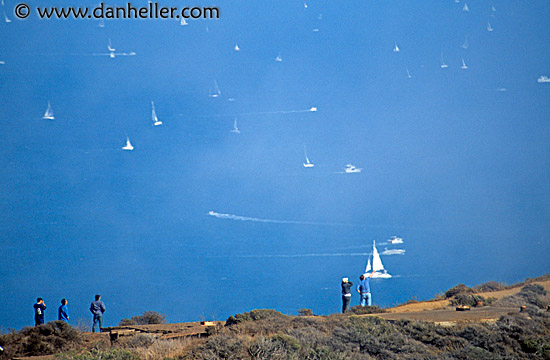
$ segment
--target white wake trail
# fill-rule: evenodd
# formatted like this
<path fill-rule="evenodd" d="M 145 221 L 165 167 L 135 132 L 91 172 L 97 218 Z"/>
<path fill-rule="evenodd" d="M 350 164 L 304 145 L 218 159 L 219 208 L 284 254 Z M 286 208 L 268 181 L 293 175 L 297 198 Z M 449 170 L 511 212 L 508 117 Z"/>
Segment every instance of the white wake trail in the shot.
<path fill-rule="evenodd" d="M 214 211 L 209 211 L 207 215 L 221 219 L 225 219 L 239 221 L 245 221 L 266 223 L 283 224 L 307 225 L 318 226 L 345 226 L 360 227 L 364 227 L 364 225 L 355 224 L 337 223 L 312 222 L 306 221 L 287 220 L 267 219 L 241 216 L 232 214 L 218 213 Z"/>

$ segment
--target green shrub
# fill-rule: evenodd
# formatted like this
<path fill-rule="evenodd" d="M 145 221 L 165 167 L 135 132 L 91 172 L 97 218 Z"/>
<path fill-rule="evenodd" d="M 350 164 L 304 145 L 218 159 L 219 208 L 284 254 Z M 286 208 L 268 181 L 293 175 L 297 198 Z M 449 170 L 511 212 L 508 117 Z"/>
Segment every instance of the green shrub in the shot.
<path fill-rule="evenodd" d="M 140 316 L 134 316 L 130 319 L 122 319 L 118 326 L 138 325 L 161 324 L 166 323 L 166 315 L 153 311 L 146 311 Z"/>
<path fill-rule="evenodd" d="M 445 298 L 448 299 L 452 297 L 462 293 L 472 293 L 472 289 L 471 289 L 463 284 L 459 284 L 450 289 L 445 292 Z"/>

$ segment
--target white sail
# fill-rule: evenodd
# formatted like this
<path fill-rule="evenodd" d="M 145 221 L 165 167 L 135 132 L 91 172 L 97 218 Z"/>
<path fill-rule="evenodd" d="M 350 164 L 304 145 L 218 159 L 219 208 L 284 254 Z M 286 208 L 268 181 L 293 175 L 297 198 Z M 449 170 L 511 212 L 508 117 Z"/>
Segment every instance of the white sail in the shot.
<path fill-rule="evenodd" d="M 305 145 L 304 148 L 304 154 L 306 161 L 304 164 L 303 162 L 303 166 L 307 168 L 311 168 L 314 167 L 314 164 L 310 162 L 310 161 L 307 155 L 307 151 Z"/>
<path fill-rule="evenodd" d="M 188 23 L 184 17 L 181 17 L 180 24 L 181 26 L 185 26 L 189 24 Z"/>
<path fill-rule="evenodd" d="M 278 55 L 275 59 L 275 61 L 280 62 L 282 62 L 282 57 L 280 51 Z"/>
<path fill-rule="evenodd" d="M 399 52 L 400 50 L 397 44 L 395 43 L 393 50 L 393 52 Z"/>
<path fill-rule="evenodd" d="M 54 119 L 54 116 L 52 108 L 49 101 L 48 100 L 48 105 L 43 117 L 43 119 L 52 120 Z"/>
<path fill-rule="evenodd" d="M 7 16 L 6 12 L 5 11 L 4 9 L 4 18 L 6 23 L 10 23 L 11 21 Z"/>
<path fill-rule="evenodd" d="M 306 2 L 305 1 L 304 4 L 304 8 L 306 8 L 307 10 L 308 6 Z"/>
<path fill-rule="evenodd" d="M 371 272 L 372 268 L 371 265 L 370 258 L 369 256 L 365 271 L 365 273 L 367 273 Z"/>
<path fill-rule="evenodd" d="M 110 52 L 114 52 L 116 49 L 112 47 L 111 39 L 109 37 L 108 41 L 108 45 L 107 47 Z"/>
<path fill-rule="evenodd" d="M 384 270 L 384 267 L 381 261 L 381 259 L 374 242 L 373 243 L 373 258 L 372 267 L 375 272 Z"/>
<path fill-rule="evenodd" d="M 412 77 L 407 67 L 406 68 L 407 77 L 409 78 L 413 78 Z"/>
<path fill-rule="evenodd" d="M 213 84 L 213 88 L 211 88 L 209 93 L 209 97 L 211 97 L 215 98 L 220 96 L 221 94 L 221 92 L 219 88 L 216 80 L 214 78 Z"/>
<path fill-rule="evenodd" d="M 151 101 L 152 109 L 152 121 L 154 126 L 157 126 L 162 124 L 162 121 L 159 120 L 156 114 L 154 103 L 155 102 Z"/>
<path fill-rule="evenodd" d="M 240 51 L 240 49 L 237 43 L 236 42 L 234 49 L 236 51 Z"/>
<path fill-rule="evenodd" d="M 465 3 L 463 7 L 463 11 L 465 12 L 469 12 L 469 9 L 467 3 Z"/>
<path fill-rule="evenodd" d="M 493 29 L 491 25 L 489 21 L 487 25 L 487 29 L 490 33 L 491 31 L 492 33 Z"/>
<path fill-rule="evenodd" d="M 237 118 L 234 119 L 233 129 L 230 131 L 233 133 L 239 134 L 240 132 L 239 128 L 238 130 L 237 122 Z"/>
<path fill-rule="evenodd" d="M 550 77 L 543 75 L 541 75 L 537 80 L 538 83 L 550 83 Z"/>
<path fill-rule="evenodd" d="M 134 148 L 131 143 L 129 137 L 127 137 L 126 145 L 121 149 L 128 151 L 132 151 Z"/>
<path fill-rule="evenodd" d="M 462 64 L 461 69 L 468 69 L 468 67 L 465 62 L 463 58 L 462 59 Z"/>
<path fill-rule="evenodd" d="M 465 38 L 464 43 L 460 46 L 464 49 L 467 49 L 469 45 L 468 43 L 468 39 L 466 35 Z"/>
<path fill-rule="evenodd" d="M 439 67 L 444 68 L 448 68 L 448 66 L 445 62 L 444 60 L 443 53 L 441 53 L 441 66 Z"/>

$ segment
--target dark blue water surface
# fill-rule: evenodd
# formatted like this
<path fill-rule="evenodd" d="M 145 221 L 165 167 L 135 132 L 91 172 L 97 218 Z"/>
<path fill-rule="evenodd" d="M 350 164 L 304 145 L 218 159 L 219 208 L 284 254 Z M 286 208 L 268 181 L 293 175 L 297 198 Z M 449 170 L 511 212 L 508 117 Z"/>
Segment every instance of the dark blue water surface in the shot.
<path fill-rule="evenodd" d="M 236 1 L 220 4 L 220 20 L 196 20 L 184 27 L 176 21 L 110 20 L 100 29 L 97 21 L 16 19 L 11 15 L 15 2 L 7 0 L 5 8 L 13 22 L 0 24 L 0 101 L 0 327 L 19 328 L 33 323 L 32 305 L 39 295 L 47 302 L 46 320 L 54 320 L 61 297 L 68 298 L 73 324 L 90 317 L 88 305 L 99 292 L 107 305 L 106 326 L 151 309 L 166 314 L 169 322 L 219 319 L 256 308 L 273 308 L 290 315 L 309 307 L 318 315 L 340 311 L 340 278 L 347 275 L 355 283 L 364 268 L 373 240 L 383 249 L 406 249 L 405 255 L 381 256 L 393 279 L 371 281 L 374 303 L 385 307 L 412 299 L 427 299 L 461 282 L 472 285 L 491 280 L 511 283 L 548 272 L 550 247 L 550 85 L 535 81 L 541 75 L 550 75 L 548 1 L 471 3 L 469 14 L 452 1 L 357 1 L 328 4 L 318 1 L 289 3 Z M 136 52 L 136 56 L 91 56 L 107 52 L 108 38 L 119 52 Z M 217 99 L 206 96 L 215 78 L 222 93 Z M 208 211 L 256 219 L 251 221 L 209 216 Z M 347 162 L 364 169 L 360 174 L 342 174 Z M 151 100 L 163 125 L 152 127 Z M 382 244 L 393 234 L 405 239 L 402 245 Z M 49 100 L 56 120 L 41 119 Z M 130 153 L 121 150 L 128 135 L 136 149 Z M 304 145 L 315 168 L 304 169 Z M 230 134 L 236 113 L 241 134 Z M 442 51 L 449 69 L 439 68 Z M 470 68 L 459 69 L 463 57 Z M 467 35 L 469 49 L 460 48 Z M 402 51 L 391 51 L 396 41 Z M 489 19 L 494 31 L 485 30 Z M 280 52 L 283 62 L 273 61 Z M 304 111 L 315 105 L 317 112 Z"/>

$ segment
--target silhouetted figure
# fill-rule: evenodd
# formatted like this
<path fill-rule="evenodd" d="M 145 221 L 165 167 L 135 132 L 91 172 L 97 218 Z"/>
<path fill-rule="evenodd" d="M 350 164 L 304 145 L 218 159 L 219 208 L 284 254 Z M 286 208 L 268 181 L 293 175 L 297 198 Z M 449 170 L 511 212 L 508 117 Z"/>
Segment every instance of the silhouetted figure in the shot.
<path fill-rule="evenodd" d="M 38 299 L 37 297 L 37 303 L 32 307 L 34 307 L 35 321 L 35 326 L 39 325 L 44 324 L 44 311 L 46 310 L 46 306 L 43 299 L 39 297 Z"/>
<path fill-rule="evenodd" d="M 342 287 L 342 303 L 343 301 L 342 309 L 342 313 L 345 313 L 350 308 L 351 296 L 351 292 L 350 290 L 353 285 L 353 283 L 349 281 L 347 277 L 343 277 L 342 280 L 341 289 Z"/>
<path fill-rule="evenodd" d="M 90 311 L 91 311 L 93 315 L 93 319 L 92 332 L 96 332 L 95 331 L 96 324 L 98 324 L 99 330 L 100 333 L 103 326 L 103 314 L 106 310 L 105 305 L 101 300 L 101 295 L 95 295 L 95 301 L 92 302 L 90 306 Z"/>
<path fill-rule="evenodd" d="M 62 299 L 61 301 L 61 305 L 58 309 L 58 320 L 64 321 L 68 323 L 69 319 L 69 312 L 67 304 L 68 302 L 66 299 Z"/>

